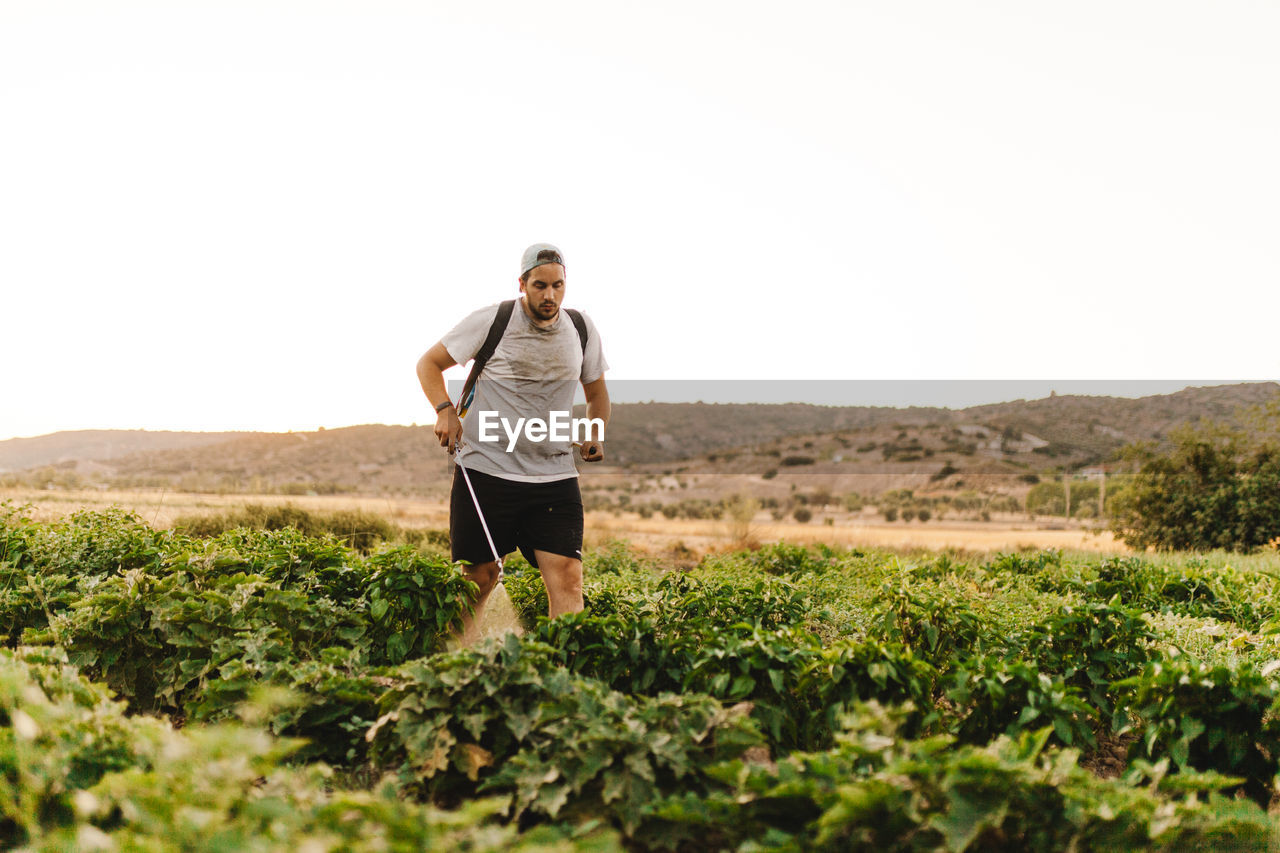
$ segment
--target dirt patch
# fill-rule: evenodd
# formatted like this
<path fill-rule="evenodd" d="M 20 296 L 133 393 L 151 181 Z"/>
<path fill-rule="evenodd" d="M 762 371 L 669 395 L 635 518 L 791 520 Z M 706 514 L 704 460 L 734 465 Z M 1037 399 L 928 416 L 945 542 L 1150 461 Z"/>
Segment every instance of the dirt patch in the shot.
<path fill-rule="evenodd" d="M 1137 739 L 1137 734 L 1132 732 L 1117 736 L 1107 732 L 1098 734 L 1096 747 L 1081 756 L 1080 765 L 1100 778 L 1111 779 L 1119 777 L 1127 767 L 1129 749 Z"/>

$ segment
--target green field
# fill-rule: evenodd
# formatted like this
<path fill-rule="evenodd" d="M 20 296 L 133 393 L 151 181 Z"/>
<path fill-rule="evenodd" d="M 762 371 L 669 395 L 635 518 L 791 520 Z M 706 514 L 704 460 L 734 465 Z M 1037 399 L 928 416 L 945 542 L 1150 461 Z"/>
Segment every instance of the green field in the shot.
<path fill-rule="evenodd" d="M 986 555 L 888 552 L 785 545 L 705 558 L 691 571 L 669 571 L 618 543 L 587 556 L 584 613 L 548 622 L 538 573 L 515 561 L 505 587 L 526 629 L 462 651 L 443 650 L 473 588 L 430 536 L 407 542 L 305 536 L 295 530 L 161 531 L 123 511 L 87 512 L 45 523 L 0 509 L 0 847 L 35 850 L 842 850 L 1275 849 L 1280 823 L 1269 814 L 1280 757 L 1280 563 L 1275 554 L 1119 557 L 1045 551 Z"/>

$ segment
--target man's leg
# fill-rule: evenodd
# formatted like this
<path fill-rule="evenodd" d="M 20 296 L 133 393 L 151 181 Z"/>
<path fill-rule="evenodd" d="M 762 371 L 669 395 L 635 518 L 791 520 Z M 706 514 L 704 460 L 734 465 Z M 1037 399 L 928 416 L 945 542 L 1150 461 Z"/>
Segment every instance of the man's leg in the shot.
<path fill-rule="evenodd" d="M 582 587 L 583 583 L 583 569 L 582 560 L 536 549 L 534 553 L 547 591 L 549 604 L 549 617 L 554 618 L 565 613 L 574 613 L 583 611 Z"/>
<path fill-rule="evenodd" d="M 482 619 L 485 605 L 498 580 L 499 570 L 496 562 L 491 561 L 466 567 L 465 575 L 479 587 L 472 613 L 464 616 L 460 630 L 452 634 L 457 646 L 466 647 L 473 645 L 479 638 L 478 626 Z"/>
<path fill-rule="evenodd" d="M 478 626 L 483 616 L 485 605 L 498 580 L 499 572 L 496 561 L 484 558 L 492 555 L 489 542 L 460 468 L 455 468 L 450 505 L 450 534 L 452 559 L 471 563 L 464 570 L 467 577 L 480 587 L 473 603 L 473 613 L 464 616 L 461 627 L 452 636 L 456 645 L 470 646 L 479 639 Z M 507 504 L 502 490 L 510 486 L 497 478 L 471 471 L 471 482 L 476 491 L 476 498 L 482 505 L 491 525 L 499 547 L 503 547 L 502 531 L 510 523 L 506 520 Z M 512 550 L 507 548 L 502 553 Z"/>

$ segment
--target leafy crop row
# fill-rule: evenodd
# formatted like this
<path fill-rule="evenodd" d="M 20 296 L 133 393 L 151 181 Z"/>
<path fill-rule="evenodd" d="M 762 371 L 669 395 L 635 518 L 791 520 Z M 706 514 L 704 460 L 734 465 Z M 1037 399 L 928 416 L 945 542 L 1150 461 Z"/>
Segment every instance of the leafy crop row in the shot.
<path fill-rule="evenodd" d="M 0 654 L 1 844 L 35 848 L 204 849 L 383 849 L 616 846 L 622 838 L 632 849 L 1171 849 L 1218 844 L 1266 850 L 1279 840 L 1266 814 L 1280 766 L 1276 666 L 1263 666 L 1278 597 L 1270 576 L 1187 561 L 1173 566 L 1134 558 L 1078 561 L 1056 552 L 1000 555 L 978 566 L 943 554 L 920 559 L 784 545 L 709 558 L 692 571 L 668 571 L 618 546 L 588 556 L 585 612 L 549 621 L 539 575 L 514 559 L 505 584 L 527 631 L 462 651 L 443 650 L 474 591 L 458 566 L 404 544 L 354 550 L 336 539 L 283 530 L 228 529 L 206 540 L 151 528 L 133 516 L 109 511 L 43 524 L 0 513 L 0 625 L 13 652 Z M 1248 630 L 1256 665 L 1231 646 L 1209 660 L 1194 660 L 1155 626 L 1168 614 Z M 1115 779 L 1090 772 L 1103 750 L 1124 750 Z"/>

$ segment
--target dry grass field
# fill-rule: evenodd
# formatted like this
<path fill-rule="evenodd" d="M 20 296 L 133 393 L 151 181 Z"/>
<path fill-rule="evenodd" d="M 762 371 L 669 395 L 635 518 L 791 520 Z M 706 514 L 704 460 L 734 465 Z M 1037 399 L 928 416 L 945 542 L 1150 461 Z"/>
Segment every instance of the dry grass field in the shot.
<path fill-rule="evenodd" d="M 831 524 L 774 521 L 762 512 L 751 526 L 746 539 L 761 542 L 824 543 L 835 546 L 863 546 L 896 549 L 961 549 L 980 552 L 1050 547 L 1071 550 L 1121 553 L 1130 550 L 1107 532 L 1078 527 L 1007 521 L 980 522 L 941 520 L 887 523 L 862 516 L 833 515 Z M 133 511 L 156 527 L 168 528 L 178 516 L 214 514 L 247 504 L 288 504 L 312 511 L 359 510 L 376 513 L 403 527 L 445 529 L 448 525 L 447 503 L 420 499 L 337 496 L 226 495 L 152 491 L 49 491 L 2 489 L 0 500 L 30 506 L 28 513 L 38 520 L 52 520 L 82 509 L 100 509 L 115 505 Z M 630 512 L 616 516 L 605 512 L 590 512 L 587 517 L 586 544 L 591 548 L 619 538 L 652 552 L 688 552 L 689 556 L 742 545 L 742 538 L 731 533 L 727 524 L 719 521 L 654 518 L 642 519 Z"/>

